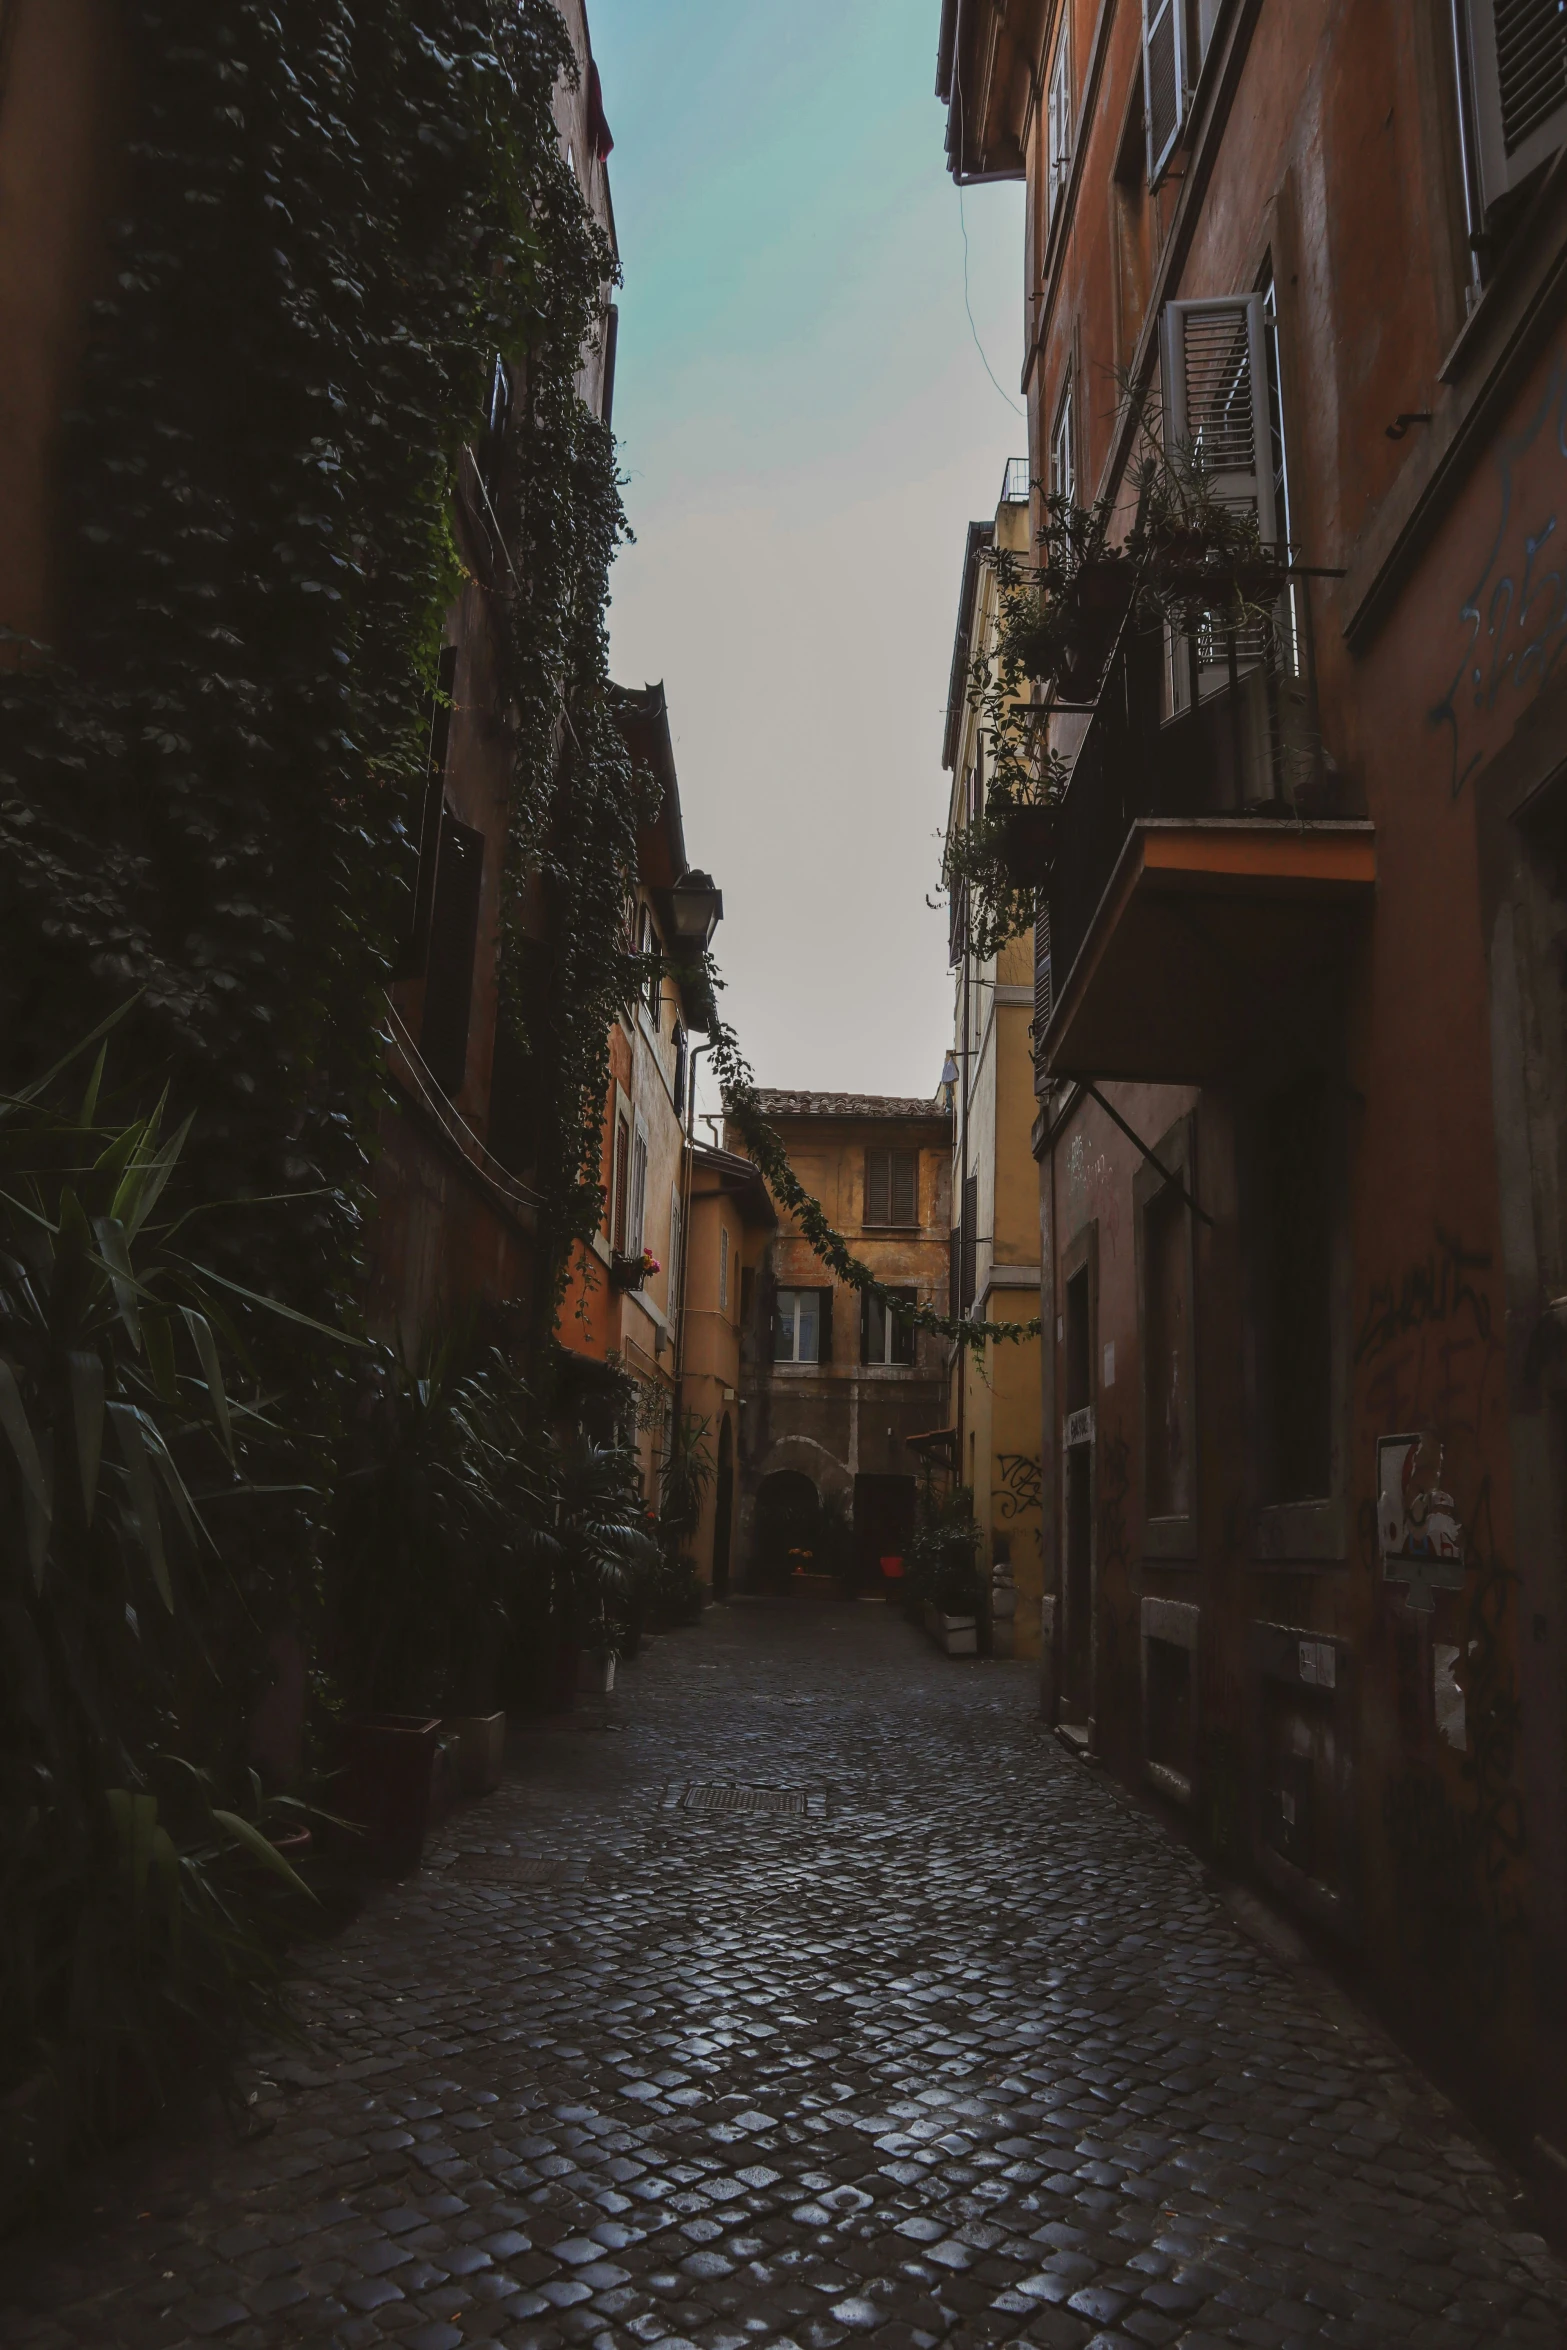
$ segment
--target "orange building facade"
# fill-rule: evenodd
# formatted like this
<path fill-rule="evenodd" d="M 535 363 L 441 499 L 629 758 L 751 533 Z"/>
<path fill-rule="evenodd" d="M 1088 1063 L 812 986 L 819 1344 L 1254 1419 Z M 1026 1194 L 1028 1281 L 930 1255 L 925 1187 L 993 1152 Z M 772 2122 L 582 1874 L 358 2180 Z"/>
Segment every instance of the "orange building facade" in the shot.
<path fill-rule="evenodd" d="M 1070 766 L 1034 943 L 1042 1281 L 1045 1706 L 1066 1740 L 1145 1788 L 1183 1834 L 1256 1877 L 1359 1969 L 1432 2066 L 1476 2099 L 1553 2197 L 1567 2185 L 1567 1207 L 1561 1170 L 1567 849 L 1567 624 L 1555 523 L 1567 494 L 1567 34 L 1556 10 L 1516 11 L 1523 47 L 1507 48 L 1493 0 L 1150 0 L 1141 12 L 1085 0 L 947 1 L 938 78 L 954 175 L 1027 178 L 1023 359 L 1036 533 L 1049 495 L 1111 506 L 1113 539 L 1133 524 L 1138 454 L 1192 455 L 1290 566 L 1263 636 L 1129 619 L 1074 707 L 1041 687 L 1039 730 Z"/>

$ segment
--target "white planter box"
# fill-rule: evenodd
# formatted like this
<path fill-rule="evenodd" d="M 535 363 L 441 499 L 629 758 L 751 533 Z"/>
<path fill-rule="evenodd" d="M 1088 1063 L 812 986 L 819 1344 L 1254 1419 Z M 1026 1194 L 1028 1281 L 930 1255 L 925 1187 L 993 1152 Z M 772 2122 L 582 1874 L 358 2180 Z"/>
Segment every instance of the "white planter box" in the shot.
<path fill-rule="evenodd" d="M 924 1619 L 927 1630 L 948 1656 L 977 1655 L 977 1619 L 972 1616 L 949 1616 L 927 1603 L 924 1612 Z"/>
<path fill-rule="evenodd" d="M 578 1675 L 579 1692 L 591 1694 L 608 1694 L 614 1690 L 617 1657 L 614 1651 L 584 1651 L 580 1659 Z"/>

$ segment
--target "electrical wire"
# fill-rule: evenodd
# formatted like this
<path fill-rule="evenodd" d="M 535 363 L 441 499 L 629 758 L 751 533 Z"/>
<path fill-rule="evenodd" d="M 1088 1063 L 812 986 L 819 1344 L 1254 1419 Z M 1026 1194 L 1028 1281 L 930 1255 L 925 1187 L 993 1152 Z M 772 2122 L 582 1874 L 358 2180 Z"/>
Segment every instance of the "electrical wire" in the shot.
<path fill-rule="evenodd" d="M 974 343 L 986 373 L 995 389 L 1015 414 L 1026 419 L 1026 413 L 1011 397 L 1000 383 L 990 365 L 979 336 L 971 304 L 969 284 L 969 242 L 967 234 L 962 188 L 960 184 L 958 189 L 964 260 L 964 291 L 965 307 Z"/>

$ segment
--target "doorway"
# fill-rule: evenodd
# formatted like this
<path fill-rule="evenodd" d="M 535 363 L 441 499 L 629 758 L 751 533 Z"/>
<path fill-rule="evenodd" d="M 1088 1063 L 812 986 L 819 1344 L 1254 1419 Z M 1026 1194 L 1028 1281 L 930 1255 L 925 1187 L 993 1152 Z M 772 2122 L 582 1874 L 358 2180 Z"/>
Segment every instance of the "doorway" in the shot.
<path fill-rule="evenodd" d="M 1061 1659 L 1061 1709 L 1064 1718 L 1077 1723 L 1089 1722 L 1093 1714 L 1094 1502 L 1093 1258 L 1090 1233 L 1069 1253 L 1066 1263 L 1064 1331 L 1064 1420 L 1063 1569 L 1064 1635 Z"/>
<path fill-rule="evenodd" d="M 857 1588 L 862 1595 L 900 1596 L 902 1563 L 914 1528 L 916 1488 L 913 1476 L 857 1474 L 854 1486 L 854 1538 Z M 897 1562 L 898 1573 L 883 1567 L 884 1560 Z"/>
<path fill-rule="evenodd" d="M 715 1493 L 715 1517 L 712 1558 L 712 1590 L 715 1599 L 726 1599 L 729 1593 L 732 1537 L 734 1483 L 732 1421 L 727 1413 L 722 1422 L 719 1440 Z"/>

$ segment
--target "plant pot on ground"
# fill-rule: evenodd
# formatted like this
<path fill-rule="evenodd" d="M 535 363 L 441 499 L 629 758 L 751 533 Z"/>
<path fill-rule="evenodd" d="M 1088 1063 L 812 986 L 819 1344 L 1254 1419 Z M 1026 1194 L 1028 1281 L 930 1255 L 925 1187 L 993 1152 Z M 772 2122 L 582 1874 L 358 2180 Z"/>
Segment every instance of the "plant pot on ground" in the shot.
<path fill-rule="evenodd" d="M 442 1721 L 442 1732 L 453 1742 L 458 1785 L 463 1796 L 479 1797 L 494 1791 L 500 1783 L 503 1768 L 507 1719 L 504 1710 L 447 1715 Z"/>
<path fill-rule="evenodd" d="M 333 1810 L 359 1834 L 346 1840 L 345 1850 L 372 1870 L 397 1876 L 417 1867 L 423 1850 L 440 1722 L 435 1715 L 386 1713 L 359 1716 L 343 1723 L 341 1745 L 343 1768 L 333 1791 Z"/>

